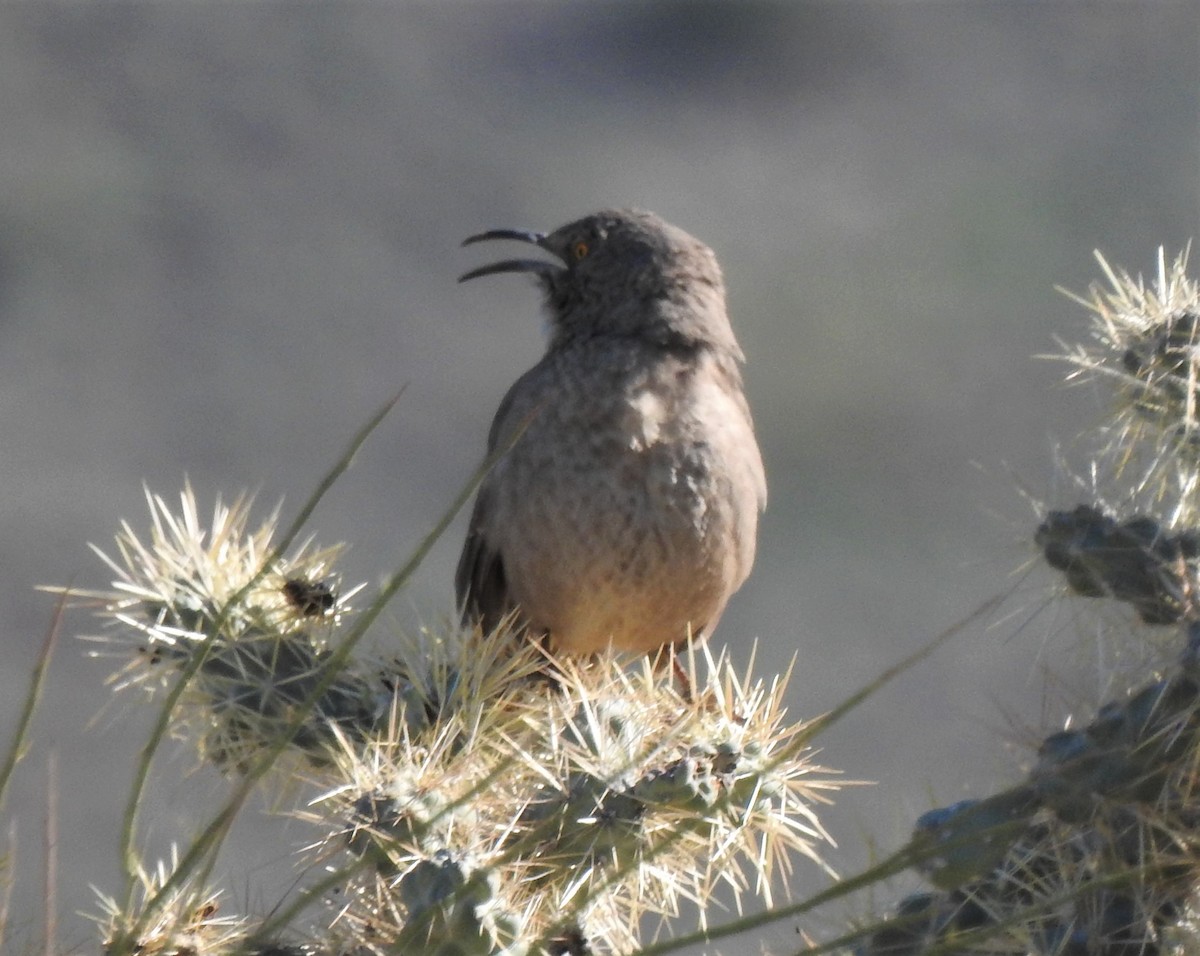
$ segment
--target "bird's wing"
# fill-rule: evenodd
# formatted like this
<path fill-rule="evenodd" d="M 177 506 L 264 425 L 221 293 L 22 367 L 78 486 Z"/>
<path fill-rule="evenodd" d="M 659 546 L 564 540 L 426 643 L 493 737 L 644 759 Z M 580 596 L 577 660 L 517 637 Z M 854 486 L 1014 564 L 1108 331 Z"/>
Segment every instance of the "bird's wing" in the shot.
<path fill-rule="evenodd" d="M 457 599 L 461 608 L 464 622 L 470 624 L 479 623 L 485 632 L 494 629 L 503 617 L 514 608 L 508 589 L 503 557 L 487 539 L 483 522 L 491 499 L 485 485 L 476 500 L 472 513 L 465 542 L 458 563 L 455 580 Z"/>
<path fill-rule="evenodd" d="M 491 630 L 516 607 L 509 591 L 503 557 L 497 542 L 490 540 L 487 531 L 493 504 L 497 470 L 494 466 L 482 483 L 473 507 L 467 534 L 459 560 L 455 578 L 456 596 L 466 624 L 479 623 L 485 631 Z M 527 424 L 531 394 L 534 390 L 534 379 L 539 369 L 535 366 L 515 382 L 501 402 L 489 430 L 487 454 L 489 458 L 513 440 L 513 435 Z"/>

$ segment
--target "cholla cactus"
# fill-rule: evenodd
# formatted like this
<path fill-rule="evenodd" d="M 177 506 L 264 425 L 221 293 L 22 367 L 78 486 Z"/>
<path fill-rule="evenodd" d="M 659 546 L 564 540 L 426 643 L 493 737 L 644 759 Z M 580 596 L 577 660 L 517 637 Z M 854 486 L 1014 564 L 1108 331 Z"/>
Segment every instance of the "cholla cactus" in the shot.
<path fill-rule="evenodd" d="M 241 766 L 284 730 L 295 711 L 325 677 L 332 656 L 329 645 L 358 588 L 344 591 L 333 567 L 341 548 L 314 549 L 310 541 L 297 546 L 290 555 L 272 557 L 271 545 L 278 517 L 273 513 L 253 532 L 248 529 L 250 502 L 243 496 L 228 506 L 217 500 L 209 527 L 204 526 L 191 488 L 184 488 L 176 515 L 162 497 L 147 494 L 152 528 L 145 543 L 126 522 L 117 537 L 115 558 L 96 549 L 116 575 L 112 591 L 86 594 L 102 606 L 102 616 L 117 628 L 101 638 L 106 652 L 126 659 L 116 678 L 117 687 L 140 686 L 149 692 L 161 688 L 187 670 L 186 697 L 173 730 L 202 728 L 206 757 L 221 766 Z M 366 733 L 386 707 L 375 683 L 345 671 L 337 673 L 313 701 L 311 718 L 296 730 L 293 742 L 316 760 L 329 742 L 329 727 L 342 726 Z"/>
<path fill-rule="evenodd" d="M 647 914 L 673 917 L 685 899 L 703 909 L 717 885 L 770 900 L 776 873 L 786 876 L 796 854 L 822 866 L 817 847 L 826 838 L 814 808 L 836 784 L 808 756 L 809 726 L 785 721 L 782 700 L 786 677 L 760 681 L 740 675 L 728 658 L 698 647 L 684 663 L 691 687 L 680 691 L 672 675 L 641 661 L 558 661 L 503 628 L 490 635 L 449 627 L 411 639 L 394 659 L 358 666 L 344 653 L 379 606 L 356 614 L 333 564 L 338 551 L 305 544 L 282 556 L 273 550 L 274 516 L 252 532 L 247 500 L 217 506 L 206 528 L 189 488 L 176 515 L 161 497 L 150 496 L 151 533 L 145 542 L 126 524 L 107 563 L 117 576 L 112 591 L 91 593 L 108 625 L 102 647 L 122 658 L 117 684 L 167 696 L 173 729 L 200 741 L 202 755 L 242 780 L 304 777 L 321 791 L 302 815 L 321 832 L 302 863 L 326 876 L 266 917 L 249 914 L 215 923 L 210 892 L 198 887 L 222 831 L 215 825 L 179 863 L 148 878 L 138 869 L 130 904 L 107 903 L 110 953 L 240 954 L 300 951 L 279 941 L 302 930 L 309 953 L 502 954 L 629 951 L 638 945 Z M 307 910 L 336 890 L 335 918 L 318 923 Z"/>
<path fill-rule="evenodd" d="M 860 954 L 894 956 L 936 951 L 1098 956 L 1199 951 L 1195 923 L 1200 834 L 1200 605 L 1197 601 L 1198 535 L 1197 484 L 1200 472 L 1200 290 L 1186 275 L 1186 254 L 1169 265 L 1160 250 L 1158 278 L 1151 286 L 1101 262 L 1112 287 L 1073 297 L 1092 312 L 1094 343 L 1066 351 L 1075 378 L 1114 384 L 1116 400 L 1111 422 L 1103 431 L 1096 459 L 1127 484 L 1127 513 L 1095 500 L 1046 514 L 1034 537 L 1050 566 L 1064 573 L 1068 588 L 1077 595 L 1129 604 L 1139 621 L 1126 620 L 1119 638 L 1133 645 L 1152 633 L 1175 640 L 1175 662 L 1160 673 L 1142 676 L 1123 697 L 1044 739 L 1026 781 L 992 797 L 930 812 L 919 820 L 913 843 L 905 850 L 936 889 L 904 899 L 894 917 L 859 940 Z"/>
<path fill-rule="evenodd" d="M 728 659 L 705 656 L 691 701 L 644 663 L 626 671 L 610 660 L 587 667 L 559 661 L 556 687 L 520 687 L 466 720 L 441 718 L 435 736 L 420 744 L 405 727 L 364 754 L 351 746 L 344 752 L 342 776 L 355 782 L 328 795 L 318 805 L 348 825 L 336 838 L 371 863 L 373 891 L 348 901 L 344 916 L 389 935 L 399 952 L 443 953 L 451 931 L 479 940 L 471 952 L 525 950 L 532 941 L 551 951 L 572 952 L 574 939 L 623 951 L 636 946 L 643 913 L 674 916 L 681 898 L 703 906 L 718 883 L 740 895 L 750 888 L 770 900 L 771 875 L 794 850 L 819 863 L 814 845 L 825 836 L 810 804 L 830 785 L 802 758 L 804 725 L 784 726 L 780 706 L 781 680 L 769 686 L 739 678 Z M 397 919 L 397 893 L 405 905 Z"/>
<path fill-rule="evenodd" d="M 1068 380 L 1101 382 L 1113 386 L 1114 400 L 1100 455 L 1133 493 L 1144 493 L 1167 509 L 1193 509 L 1200 464 L 1200 286 L 1187 275 L 1188 253 L 1184 252 L 1169 263 L 1160 248 L 1157 275 L 1152 284 L 1114 268 L 1097 252 L 1097 258 L 1108 279 L 1109 288 L 1094 283 L 1085 296 L 1066 293 L 1089 310 L 1092 320 L 1092 342 L 1064 348 L 1065 356 L 1075 367 Z M 1170 522 L 1195 519 L 1195 514 L 1179 515 L 1168 513 L 1160 516 Z"/>
<path fill-rule="evenodd" d="M 168 886 L 170 877 L 179 865 L 178 854 L 173 852 L 171 860 L 161 862 L 152 869 L 137 868 L 134 904 L 123 906 L 112 896 L 102 895 L 100 921 L 106 941 L 127 939 L 149 901 L 162 894 L 167 897 L 152 918 L 137 928 L 137 952 L 142 956 L 185 956 L 189 954 L 235 952 L 247 940 L 246 923 L 240 918 L 221 914 L 220 891 Z"/>

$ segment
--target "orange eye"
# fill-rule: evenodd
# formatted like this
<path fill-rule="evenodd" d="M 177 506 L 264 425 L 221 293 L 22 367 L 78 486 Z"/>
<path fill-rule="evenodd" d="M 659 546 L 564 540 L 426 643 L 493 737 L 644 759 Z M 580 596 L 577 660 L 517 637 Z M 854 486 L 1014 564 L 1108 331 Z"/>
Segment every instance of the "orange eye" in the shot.
<path fill-rule="evenodd" d="M 585 258 L 589 252 L 589 247 L 587 243 L 583 241 L 577 241 L 572 247 L 572 254 L 577 261 Z"/>

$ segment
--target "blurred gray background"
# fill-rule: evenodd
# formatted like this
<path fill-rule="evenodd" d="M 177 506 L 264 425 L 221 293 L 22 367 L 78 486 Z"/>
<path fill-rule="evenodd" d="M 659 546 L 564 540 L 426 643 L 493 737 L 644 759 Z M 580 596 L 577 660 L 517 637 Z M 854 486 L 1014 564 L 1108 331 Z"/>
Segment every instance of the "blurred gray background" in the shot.
<path fill-rule="evenodd" d="M 1158 245 L 1177 251 L 1197 232 L 1200 14 L 1195 3 L 327 3 L 5 4 L 0 11 L 0 547 L 8 571 L 0 582 L 0 728 L 11 727 L 54 602 L 34 585 L 104 586 L 109 578 L 85 544 L 107 545 L 121 518 L 146 527 L 142 483 L 173 498 L 188 475 L 205 503 L 248 487 L 289 516 L 338 456 L 353 431 L 403 384 L 404 397 L 312 521 L 322 541 L 350 541 L 346 579 L 375 582 L 401 563 L 481 458 L 488 421 L 506 386 L 540 354 L 542 322 L 532 284 L 512 276 L 456 286 L 455 277 L 487 256 L 457 243 L 483 227 L 548 228 L 607 204 L 649 207 L 710 243 L 723 264 L 771 485 L 757 568 L 716 635 L 767 675 L 798 655 L 789 701 L 794 718 L 817 716 L 999 590 L 1017 588 L 1004 613 L 974 625 L 823 736 L 821 761 L 878 785 L 846 791 L 822 817 L 840 845 L 827 856 L 845 874 L 900 844 L 920 811 L 1012 782 L 1038 737 L 1073 706 L 1085 714 L 1109 687 L 1091 636 L 1105 616 L 1055 597 L 1053 576 L 1034 563 L 1035 499 L 1056 506 L 1075 502 L 1054 450 L 1100 420 L 1099 396 L 1061 387 L 1062 366 L 1032 357 L 1085 334 L 1086 315 L 1053 287 L 1081 290 L 1100 275 L 1093 248 L 1133 271 L 1153 272 Z M 17 821 L 15 944 L 39 939 L 46 754 L 59 755 L 61 947 L 93 950 L 91 884 L 115 892 L 118 821 L 150 712 L 131 700 L 101 716 L 110 666 L 67 639 L 59 648 L 31 750 L 5 811 Z M 311 834 L 250 816 L 225 858 L 226 912 L 269 904 L 289 878 L 289 851 Z M 146 813 L 150 849 L 162 853 L 221 792 L 217 781 L 171 764 Z M 462 518 L 400 599 L 377 639 L 448 615 Z M 796 924 L 784 924 L 745 943 L 747 953 L 797 947 Z M 794 892 L 812 893 L 825 879 L 802 863 Z M 93 621 L 75 612 L 66 634 L 95 631 Z M 798 926 L 817 933 L 838 927 L 837 915 Z M 874 901 L 879 908 L 911 885 L 900 880 Z"/>

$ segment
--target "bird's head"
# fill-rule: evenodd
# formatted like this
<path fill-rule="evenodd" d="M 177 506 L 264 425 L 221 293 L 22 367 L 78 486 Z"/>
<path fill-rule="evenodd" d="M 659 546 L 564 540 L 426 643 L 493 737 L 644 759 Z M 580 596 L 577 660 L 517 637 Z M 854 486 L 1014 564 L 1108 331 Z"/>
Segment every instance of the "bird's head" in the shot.
<path fill-rule="evenodd" d="M 652 213 L 638 210 L 605 210 L 564 225 L 550 233 L 508 229 L 492 230 L 469 237 L 463 245 L 502 238 L 537 245 L 555 258 L 509 258 L 466 272 L 459 281 L 505 272 L 533 273 L 545 291 L 552 329 L 552 345 L 599 336 L 636 337 L 671 348 L 715 347 L 741 356 L 727 318 L 723 277 L 713 251 L 695 238 Z"/>

